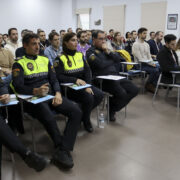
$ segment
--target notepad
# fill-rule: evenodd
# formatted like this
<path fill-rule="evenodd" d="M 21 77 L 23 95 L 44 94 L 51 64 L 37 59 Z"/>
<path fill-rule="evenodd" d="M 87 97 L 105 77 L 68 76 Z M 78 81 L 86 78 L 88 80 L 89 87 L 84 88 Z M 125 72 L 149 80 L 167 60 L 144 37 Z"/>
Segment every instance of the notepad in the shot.
<path fill-rule="evenodd" d="M 49 100 L 54 98 L 54 96 L 50 95 L 48 95 L 44 97 L 40 97 L 28 95 L 18 95 L 18 98 L 22 99 L 33 104 L 38 104 Z"/>
<path fill-rule="evenodd" d="M 0 107 L 2 107 L 14 105 L 18 104 L 19 101 L 17 100 L 15 95 L 13 93 L 11 96 L 10 94 L 10 99 L 9 103 L 5 104 L 4 104 L 0 102 Z"/>
<path fill-rule="evenodd" d="M 71 88 L 75 90 L 79 90 L 91 87 L 91 85 L 89 84 L 79 86 L 75 84 L 71 85 L 68 87 Z"/>
<path fill-rule="evenodd" d="M 111 75 L 107 75 L 105 76 L 97 76 L 96 78 L 102 79 L 113 80 L 121 80 L 126 78 L 122 76 Z"/>

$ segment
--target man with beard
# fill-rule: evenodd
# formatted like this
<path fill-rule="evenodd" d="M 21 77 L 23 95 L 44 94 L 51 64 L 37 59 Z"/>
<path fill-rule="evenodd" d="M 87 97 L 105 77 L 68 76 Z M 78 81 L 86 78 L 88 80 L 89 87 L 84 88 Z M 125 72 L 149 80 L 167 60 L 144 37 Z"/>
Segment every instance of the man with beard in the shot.
<path fill-rule="evenodd" d="M 79 42 L 79 44 L 77 46 L 77 51 L 81 52 L 84 56 L 85 58 L 86 56 L 86 51 L 92 46 L 88 45 L 87 41 L 88 42 L 87 36 L 87 32 L 85 31 L 80 31 L 77 35 Z"/>

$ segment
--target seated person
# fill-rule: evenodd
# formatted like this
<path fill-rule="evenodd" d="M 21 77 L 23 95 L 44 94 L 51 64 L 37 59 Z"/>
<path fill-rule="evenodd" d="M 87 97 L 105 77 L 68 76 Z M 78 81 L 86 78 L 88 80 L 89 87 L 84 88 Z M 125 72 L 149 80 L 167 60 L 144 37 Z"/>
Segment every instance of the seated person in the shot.
<path fill-rule="evenodd" d="M 95 77 L 99 75 L 119 75 L 119 71 L 116 68 L 116 64 L 120 62 L 120 57 L 117 53 L 113 52 L 110 51 L 107 47 L 105 35 L 103 31 L 98 30 L 93 33 L 93 45 L 87 52 L 87 59 L 92 71 L 94 77 Z M 124 79 L 119 81 L 107 80 L 103 80 L 102 87 L 102 89 L 108 92 L 114 96 L 110 98 L 110 119 L 111 121 L 115 121 L 115 113 L 123 108 L 136 96 L 137 96 L 139 89 L 130 81 L 126 79 Z"/>
<path fill-rule="evenodd" d="M 154 39 L 150 39 L 150 40 L 146 42 L 149 44 L 150 48 L 151 57 L 155 60 L 157 60 L 157 57 L 156 57 L 158 53 L 162 48 L 163 46 L 161 42 L 163 39 L 163 33 L 162 31 L 158 31 L 157 33 L 156 31 L 155 37 Z"/>
<path fill-rule="evenodd" d="M 155 33 L 156 32 L 152 31 L 149 33 L 150 39 L 148 40 L 154 40 L 155 38 Z"/>
<path fill-rule="evenodd" d="M 128 41 L 125 42 L 125 50 L 128 51 L 132 58 L 133 61 L 134 59 L 134 58 L 132 54 L 132 47 L 137 38 L 137 33 L 134 29 L 131 33 L 131 38 L 126 40 Z"/>
<path fill-rule="evenodd" d="M 1 112 L 0 115 L 0 140 L 1 144 L 5 146 L 7 148 L 13 153 L 18 153 L 20 156 L 29 167 L 34 169 L 37 171 L 41 171 L 46 167 L 48 163 L 46 159 L 38 154 L 34 153 L 24 146 L 21 142 L 8 125 L 9 124 L 6 124 L 4 117 L 3 119 Z M 1 81 L 0 86 L 0 102 L 4 104 L 6 104 L 9 102 L 10 98 L 7 87 Z"/>
<path fill-rule="evenodd" d="M 141 63 L 141 70 L 145 71 L 150 74 L 147 82 L 145 86 L 146 90 L 152 93 L 156 92 L 155 91 L 155 88 L 158 80 L 159 74 L 159 69 L 153 61 L 151 57 L 150 50 L 150 48 L 147 42 L 145 42 L 145 41 L 147 34 L 147 29 L 145 28 L 140 28 L 138 31 L 138 36 L 139 40 L 134 43 L 132 48 L 132 52 L 134 56 L 134 60 Z M 146 63 L 143 61 L 147 61 L 148 60 L 151 62 Z"/>
<path fill-rule="evenodd" d="M 90 84 L 91 82 L 91 76 L 90 69 L 87 63 L 83 58 L 83 54 L 79 52 L 77 52 L 77 39 L 76 34 L 72 33 L 66 33 L 63 39 L 63 52 L 61 56 L 55 61 L 54 65 L 59 83 L 73 83 L 79 85 L 86 85 L 86 83 Z M 82 89 L 77 91 L 69 88 L 68 91 L 68 98 L 69 98 L 76 102 L 81 104 L 83 114 L 82 119 L 85 128 L 88 132 L 92 132 L 93 128 L 90 119 L 91 112 L 95 107 L 99 105 L 103 98 L 103 94 L 100 90 L 93 86 L 89 87 L 91 88 Z"/>
<path fill-rule="evenodd" d="M 4 48 L 0 46 L 0 69 L 1 67 L 0 72 L 0 77 L 3 78 L 5 84 L 9 85 L 9 84 L 11 80 L 12 66 L 14 62 L 14 58 L 13 55 L 10 50 Z M 1 33 L 0 35 L 0 44 L 2 43 L 3 39 L 3 37 Z"/>
<path fill-rule="evenodd" d="M 178 57 L 178 62 L 180 65 L 180 37 L 179 39 L 176 46 L 176 53 Z"/>
<path fill-rule="evenodd" d="M 51 138 L 55 146 L 56 150 L 52 157 L 52 161 L 56 166 L 61 167 L 68 169 L 72 168 L 74 164 L 70 153 L 73 149 L 78 129 L 80 124 L 81 116 L 81 111 L 77 105 L 71 101 L 66 98 L 61 96 L 60 87 L 53 67 L 50 63 L 48 58 L 43 56 L 38 55 L 40 47 L 39 46 L 39 37 L 35 34 L 26 34 L 23 38 L 23 45 L 26 51 L 26 55 L 21 58 L 14 63 L 13 68 L 11 88 L 18 94 L 31 95 L 41 97 L 45 96 L 50 93 L 55 95 L 54 99 L 41 103 L 34 105 L 26 101 L 23 103 L 24 107 L 24 111 L 28 113 L 32 116 L 38 119 L 43 125 L 46 130 Z M 69 118 L 64 132 L 64 136 L 61 135 L 58 127 L 56 122 L 54 118 L 55 114 L 54 114 L 53 110 L 58 113 L 61 113 Z"/>
<path fill-rule="evenodd" d="M 114 38 L 111 44 L 114 50 L 120 50 L 125 49 L 125 45 L 123 39 L 123 37 L 122 37 L 120 32 L 115 32 L 114 37 Z"/>
<path fill-rule="evenodd" d="M 79 42 L 77 46 L 77 51 L 82 53 L 84 56 L 85 58 L 86 56 L 86 52 L 91 46 L 88 44 L 87 33 L 86 31 L 80 31 L 79 33 L 78 31 L 77 37 Z"/>
<path fill-rule="evenodd" d="M 18 47 L 20 48 L 16 49 L 15 54 L 16 58 L 20 58 L 25 55 L 25 48 L 23 47 Z M 24 36 L 29 33 L 34 33 L 32 31 L 28 30 L 26 31 L 22 34 L 22 39 L 23 37 Z M 39 54 L 40 55 L 44 55 L 44 51 L 40 49 Z"/>
<path fill-rule="evenodd" d="M 58 33 L 56 32 L 53 33 L 50 33 L 49 36 L 49 40 L 51 44 L 51 45 L 46 48 L 44 52 L 44 55 L 49 59 L 51 64 L 53 65 L 54 61 L 58 55 L 59 57 L 62 51 L 61 47 L 60 46 L 60 37 Z"/>
<path fill-rule="evenodd" d="M 171 75 L 170 71 L 180 71 L 180 65 L 179 67 L 178 57 L 175 51 L 176 45 L 176 36 L 172 34 L 169 34 L 165 36 L 164 35 L 165 45 L 160 51 L 157 56 L 157 58 L 159 62 L 162 73 L 162 77 L 161 81 L 164 83 L 168 83 L 169 84 L 173 83 L 172 73 Z"/>

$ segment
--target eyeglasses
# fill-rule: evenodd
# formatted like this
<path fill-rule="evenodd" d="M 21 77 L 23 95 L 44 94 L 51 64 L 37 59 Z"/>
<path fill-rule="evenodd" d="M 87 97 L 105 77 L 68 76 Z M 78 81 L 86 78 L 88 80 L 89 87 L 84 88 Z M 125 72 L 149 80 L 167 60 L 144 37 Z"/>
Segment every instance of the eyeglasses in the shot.
<path fill-rule="evenodd" d="M 98 40 L 102 41 L 106 41 L 106 38 L 98 38 Z"/>

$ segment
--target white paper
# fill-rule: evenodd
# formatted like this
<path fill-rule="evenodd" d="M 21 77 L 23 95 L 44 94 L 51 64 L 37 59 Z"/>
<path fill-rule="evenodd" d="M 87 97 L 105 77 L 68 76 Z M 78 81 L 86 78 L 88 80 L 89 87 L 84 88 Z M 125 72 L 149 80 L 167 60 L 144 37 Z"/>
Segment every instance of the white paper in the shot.
<path fill-rule="evenodd" d="M 121 80 L 126 78 L 122 76 L 111 75 L 107 75 L 105 76 L 97 76 L 96 78 L 102 79 L 113 80 Z"/>

